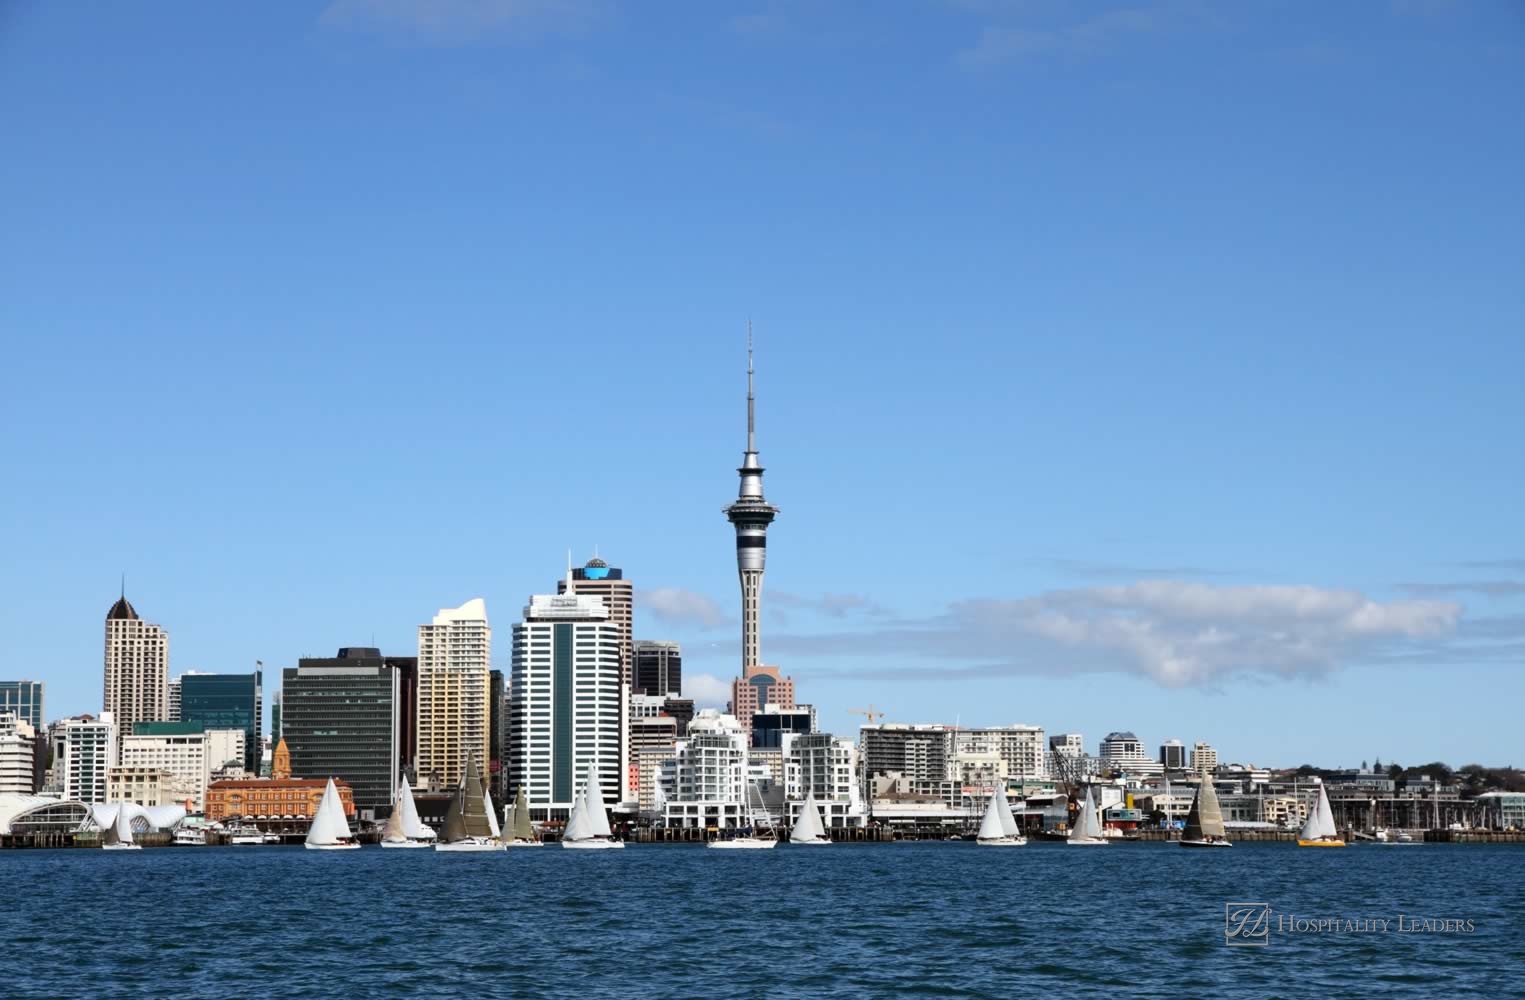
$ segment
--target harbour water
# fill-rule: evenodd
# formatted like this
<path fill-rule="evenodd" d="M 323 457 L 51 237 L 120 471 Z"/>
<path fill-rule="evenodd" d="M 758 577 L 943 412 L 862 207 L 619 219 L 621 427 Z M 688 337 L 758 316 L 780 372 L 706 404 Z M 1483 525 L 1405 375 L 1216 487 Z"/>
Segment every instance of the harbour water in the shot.
<path fill-rule="evenodd" d="M 720 853 L 693 846 L 633 846 L 626 851 L 576 852 L 550 847 L 506 854 L 440 855 L 432 851 L 309 852 L 298 848 L 170 848 L 129 852 L 87 850 L 9 851 L 0 858 L 9 898 L 0 912 L 0 959 L 7 997 L 30 1000 L 65 996 L 292 997 L 956 996 L 1085 995 L 1194 997 L 1518 995 L 1525 952 L 1525 849 L 1512 846 L 1364 846 L 1328 851 L 1270 843 L 1194 852 L 1169 844 L 1115 844 L 1085 851 L 1048 843 L 995 851 L 964 843 L 926 842 Z M 1267 945 L 1230 947 L 1225 940 L 1225 904 L 1263 902 L 1272 906 Z M 1441 920 L 1471 923 L 1471 930 L 1439 930 Z M 1312 930 L 1314 920 L 1364 922 Z"/>

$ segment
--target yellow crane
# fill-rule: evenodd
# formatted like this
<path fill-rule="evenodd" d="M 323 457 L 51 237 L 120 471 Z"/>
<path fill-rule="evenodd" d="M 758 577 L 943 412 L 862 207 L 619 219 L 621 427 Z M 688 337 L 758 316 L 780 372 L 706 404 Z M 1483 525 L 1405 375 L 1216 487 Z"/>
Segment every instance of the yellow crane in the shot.
<path fill-rule="evenodd" d="M 871 702 L 867 709 L 849 709 L 848 713 L 866 716 L 868 724 L 873 725 L 877 719 L 886 717 L 886 712 L 876 711 Z"/>

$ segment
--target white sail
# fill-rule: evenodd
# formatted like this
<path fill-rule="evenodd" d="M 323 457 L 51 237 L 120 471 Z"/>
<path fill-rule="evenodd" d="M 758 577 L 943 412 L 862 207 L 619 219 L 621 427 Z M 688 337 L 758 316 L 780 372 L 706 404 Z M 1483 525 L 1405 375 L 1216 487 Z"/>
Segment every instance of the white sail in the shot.
<path fill-rule="evenodd" d="M 585 796 L 579 794 L 575 796 L 574 804 L 563 831 L 562 836 L 562 841 L 577 841 L 591 839 L 593 835 L 589 820 Z"/>
<path fill-rule="evenodd" d="M 1317 840 L 1337 837 L 1337 831 L 1324 787 L 1321 783 L 1318 787 L 1318 799 L 1310 810 L 1306 821 L 1298 835 L 1298 840 Z"/>
<path fill-rule="evenodd" d="M 1092 840 L 1101 839 L 1102 831 L 1098 813 L 1090 787 L 1088 784 L 1084 802 L 1077 818 L 1076 825 L 1071 835 L 1071 840 Z"/>
<path fill-rule="evenodd" d="M 984 841 L 1000 840 L 1008 836 L 998 808 L 996 795 L 992 795 L 988 804 L 976 839 Z"/>
<path fill-rule="evenodd" d="M 594 762 L 589 763 L 584 796 L 586 801 L 587 816 L 590 826 L 590 836 L 606 838 L 612 835 Z"/>
<path fill-rule="evenodd" d="M 352 836 L 338 791 L 332 778 L 328 781 L 317 811 L 313 819 L 305 843 L 317 846 L 327 846 L 350 840 Z"/>
<path fill-rule="evenodd" d="M 484 788 L 484 806 L 492 839 L 501 839 L 502 832 L 490 794 Z"/>
<path fill-rule="evenodd" d="M 404 829 L 402 814 L 395 804 L 392 812 L 388 817 L 383 827 L 381 840 L 386 843 L 397 843 L 404 842 L 408 839 Z"/>
<path fill-rule="evenodd" d="M 1005 835 L 1011 837 L 1020 837 L 1020 830 L 1011 809 L 1004 787 L 998 787 L 996 794 L 996 806 Z"/>
<path fill-rule="evenodd" d="M 128 816 L 128 811 L 124 803 L 118 810 L 115 824 L 116 842 L 123 844 L 134 844 L 131 822 Z"/>
<path fill-rule="evenodd" d="M 394 815 L 400 815 L 401 830 L 404 836 L 410 839 L 433 840 L 436 836 L 435 832 L 421 821 L 407 780 L 404 776 L 400 783 Z"/>
<path fill-rule="evenodd" d="M 791 833 L 791 843 L 805 843 L 825 839 L 824 825 L 820 811 L 812 793 L 808 794 Z"/>

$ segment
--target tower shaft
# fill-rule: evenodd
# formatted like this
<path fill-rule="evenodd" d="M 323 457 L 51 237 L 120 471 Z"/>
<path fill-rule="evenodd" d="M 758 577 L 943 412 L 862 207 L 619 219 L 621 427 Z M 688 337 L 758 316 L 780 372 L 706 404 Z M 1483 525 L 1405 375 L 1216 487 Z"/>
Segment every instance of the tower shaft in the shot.
<path fill-rule="evenodd" d="M 765 564 L 767 529 L 780 510 L 765 500 L 763 490 L 763 472 L 755 442 L 755 401 L 751 333 L 749 323 L 748 340 L 747 441 L 742 464 L 737 470 L 740 480 L 738 499 L 723 511 L 735 528 L 737 561 L 742 598 L 742 669 L 760 664 L 760 605 Z"/>

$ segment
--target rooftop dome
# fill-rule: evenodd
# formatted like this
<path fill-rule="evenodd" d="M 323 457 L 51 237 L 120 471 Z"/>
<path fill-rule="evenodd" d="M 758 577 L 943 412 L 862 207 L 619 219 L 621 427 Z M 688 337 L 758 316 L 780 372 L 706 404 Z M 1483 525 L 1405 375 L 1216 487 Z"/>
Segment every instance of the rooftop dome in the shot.
<path fill-rule="evenodd" d="M 123 596 L 113 604 L 106 617 L 108 621 L 113 620 L 138 620 L 139 616 L 129 602 Z"/>
<path fill-rule="evenodd" d="M 606 568 L 608 564 L 598 557 L 594 557 L 585 564 L 585 568 Z"/>

